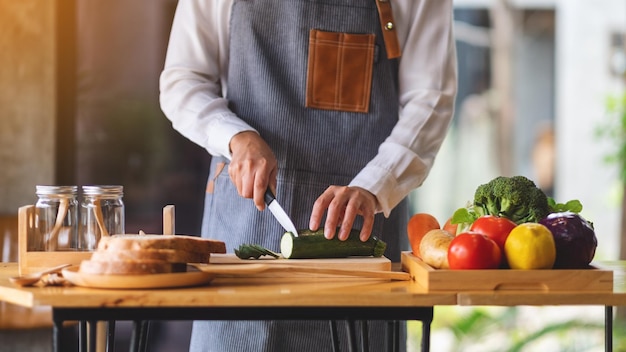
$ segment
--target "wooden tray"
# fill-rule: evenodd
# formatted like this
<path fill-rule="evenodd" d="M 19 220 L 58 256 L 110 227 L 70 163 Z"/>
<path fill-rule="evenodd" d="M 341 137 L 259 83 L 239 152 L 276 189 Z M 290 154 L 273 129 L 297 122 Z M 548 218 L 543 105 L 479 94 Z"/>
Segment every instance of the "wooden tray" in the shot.
<path fill-rule="evenodd" d="M 73 266 L 62 270 L 63 277 L 71 283 L 78 286 L 93 288 L 116 289 L 140 289 L 169 288 L 195 286 L 203 285 L 209 283 L 215 276 L 196 269 L 190 269 L 190 271 L 177 273 L 138 275 L 107 275 L 87 274 L 78 272 L 78 266 Z"/>
<path fill-rule="evenodd" d="M 613 291 L 613 272 L 609 270 L 602 270 L 595 268 L 575 270 L 571 269 L 547 270 L 513 270 L 509 269 L 487 270 L 457 270 L 435 269 L 431 267 L 410 252 L 403 252 L 401 259 L 403 270 L 410 273 L 416 283 L 428 290 L 473 291 L 510 290 L 557 291 Z"/>

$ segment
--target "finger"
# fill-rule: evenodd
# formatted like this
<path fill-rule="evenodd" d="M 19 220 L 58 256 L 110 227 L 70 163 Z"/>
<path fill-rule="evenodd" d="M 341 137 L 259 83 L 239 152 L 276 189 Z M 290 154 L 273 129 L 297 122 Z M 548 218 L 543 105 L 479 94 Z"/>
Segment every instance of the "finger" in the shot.
<path fill-rule="evenodd" d="M 272 194 L 276 195 L 277 174 L 278 172 L 277 166 L 271 167 L 266 166 L 273 163 L 264 163 L 263 166 L 259 172 L 258 176 L 255 180 L 254 196 L 254 200 L 255 204 L 259 210 L 263 210 L 266 206 L 265 201 L 265 192 L 269 189 Z"/>
<path fill-rule="evenodd" d="M 333 198 L 332 194 L 328 189 L 318 197 L 313 206 L 310 219 L 309 228 L 310 230 L 315 231 L 319 229 L 323 216 Z"/>
<path fill-rule="evenodd" d="M 373 211 L 371 215 L 365 215 L 363 216 L 364 220 L 363 222 L 363 226 L 360 232 L 360 240 L 364 242 L 368 240 L 371 235 L 373 228 L 374 218 Z"/>
<path fill-rule="evenodd" d="M 355 219 L 358 214 L 358 209 L 355 205 L 355 200 L 351 199 L 348 203 L 346 207 L 343 215 L 343 219 L 339 233 L 338 238 L 343 241 L 348 239 L 351 230 Z"/>
<path fill-rule="evenodd" d="M 239 195 L 244 198 L 252 198 L 253 194 L 253 189 L 254 175 L 249 161 L 233 161 L 229 166 L 229 174 L 236 188 Z"/>
<path fill-rule="evenodd" d="M 270 174 L 269 181 L 269 187 L 272 193 L 275 194 L 276 194 L 277 190 L 277 176 L 278 170 L 277 168 L 273 168 Z"/>
<path fill-rule="evenodd" d="M 344 218 L 345 206 L 345 201 L 340 197 L 335 197 L 331 202 L 328 207 L 327 215 L 326 220 L 324 227 L 325 237 L 329 239 L 333 238 L 336 232 L 336 230 L 342 218 Z"/>
<path fill-rule="evenodd" d="M 241 188 L 240 193 L 241 196 L 245 198 L 249 199 L 253 198 L 254 192 L 254 184 L 255 180 L 254 174 L 249 174 L 251 173 L 247 172 L 240 177 L 241 181 L 240 188 Z"/>
<path fill-rule="evenodd" d="M 254 183 L 253 194 L 253 198 L 256 208 L 261 211 L 265 209 L 265 201 L 264 196 L 266 191 L 268 187 L 266 180 L 262 177 L 256 176 Z"/>
<path fill-rule="evenodd" d="M 238 194 L 241 196 L 242 193 L 241 188 L 241 184 L 237 166 L 231 163 L 228 168 L 228 172 L 231 180 L 236 189 Z"/>

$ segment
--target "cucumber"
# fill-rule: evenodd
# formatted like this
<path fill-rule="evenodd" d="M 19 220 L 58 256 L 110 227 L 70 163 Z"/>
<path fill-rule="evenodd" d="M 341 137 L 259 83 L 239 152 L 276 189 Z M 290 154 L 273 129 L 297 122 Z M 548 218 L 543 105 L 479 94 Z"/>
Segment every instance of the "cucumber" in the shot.
<path fill-rule="evenodd" d="M 352 229 L 348 239 L 344 241 L 339 240 L 337 236 L 330 240 L 325 238 L 323 229 L 315 231 L 305 230 L 298 231 L 298 237 L 295 237 L 291 232 L 287 232 L 282 236 L 280 246 L 282 256 L 287 259 L 335 258 L 339 258 L 353 256 L 369 256 L 380 257 L 384 254 L 387 244 L 375 236 L 370 236 L 367 242 L 362 242 L 359 238 L 360 230 Z"/>

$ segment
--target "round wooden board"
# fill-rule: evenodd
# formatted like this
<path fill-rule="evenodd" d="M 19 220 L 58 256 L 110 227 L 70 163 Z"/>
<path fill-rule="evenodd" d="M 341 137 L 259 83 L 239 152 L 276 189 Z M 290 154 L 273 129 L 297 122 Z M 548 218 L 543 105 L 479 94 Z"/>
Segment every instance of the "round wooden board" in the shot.
<path fill-rule="evenodd" d="M 167 288 L 197 286 L 207 284 L 213 279 L 214 275 L 194 269 L 192 271 L 177 273 L 157 274 L 135 275 L 104 275 L 80 273 L 78 265 L 62 270 L 63 277 L 73 285 L 92 288 L 117 289 L 138 289 Z"/>

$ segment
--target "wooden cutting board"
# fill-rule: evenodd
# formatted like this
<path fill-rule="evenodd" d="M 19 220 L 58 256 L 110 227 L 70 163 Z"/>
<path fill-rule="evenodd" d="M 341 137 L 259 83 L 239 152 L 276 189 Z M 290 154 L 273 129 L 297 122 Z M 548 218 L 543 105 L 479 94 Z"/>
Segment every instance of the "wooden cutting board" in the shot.
<path fill-rule="evenodd" d="M 241 259 L 232 254 L 211 254 L 209 265 L 252 265 L 256 264 L 297 267 L 327 269 L 335 269 L 361 271 L 391 271 L 391 261 L 385 257 L 376 258 L 372 257 L 327 258 L 323 259 L 276 259 L 269 257 L 263 257 L 259 259 Z M 251 272 L 249 276 L 260 277 L 275 277 L 306 278 L 314 277 L 343 278 L 348 277 L 336 274 L 314 273 L 310 273 L 300 272 L 296 270 L 272 270 L 265 272 Z"/>

